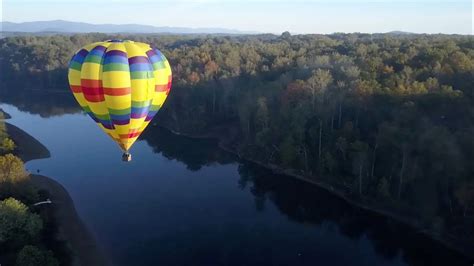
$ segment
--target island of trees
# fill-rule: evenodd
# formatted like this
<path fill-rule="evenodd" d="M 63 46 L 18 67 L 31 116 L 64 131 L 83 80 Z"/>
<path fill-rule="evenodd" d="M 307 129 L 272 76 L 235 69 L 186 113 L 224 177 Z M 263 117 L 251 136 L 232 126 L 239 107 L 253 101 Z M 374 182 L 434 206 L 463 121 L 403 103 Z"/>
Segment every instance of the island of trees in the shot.
<path fill-rule="evenodd" d="M 131 39 L 153 44 L 165 54 L 173 69 L 173 88 L 168 100 L 156 121 L 167 128 L 192 135 L 209 135 L 220 138 L 222 145 L 243 157 L 276 168 L 283 169 L 309 180 L 323 182 L 348 197 L 368 206 L 375 206 L 415 221 L 419 227 L 465 246 L 474 245 L 474 128 L 474 40 L 472 36 L 450 35 L 339 34 L 323 35 L 294 35 L 286 33 L 281 35 L 230 36 L 112 35 L 95 34 L 12 37 L 0 39 L 0 65 L 2 69 L 0 96 L 14 89 L 9 84 L 23 84 L 14 88 L 18 93 L 42 84 L 48 89 L 67 90 L 67 64 L 73 52 L 89 42 L 115 38 Z"/>

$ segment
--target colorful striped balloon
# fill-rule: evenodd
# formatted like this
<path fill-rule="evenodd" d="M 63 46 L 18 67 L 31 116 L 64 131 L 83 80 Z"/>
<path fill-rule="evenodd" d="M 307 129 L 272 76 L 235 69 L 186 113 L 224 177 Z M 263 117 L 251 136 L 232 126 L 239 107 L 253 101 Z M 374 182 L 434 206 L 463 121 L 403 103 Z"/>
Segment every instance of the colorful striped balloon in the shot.
<path fill-rule="evenodd" d="M 164 55 L 156 49 L 151 48 L 148 44 L 126 40 L 110 40 L 103 42 L 99 42 L 88 45 L 77 51 L 70 61 L 68 75 L 69 84 L 75 98 L 84 110 L 121 148 L 126 153 L 162 106 L 170 91 L 172 76 L 170 65 Z"/>

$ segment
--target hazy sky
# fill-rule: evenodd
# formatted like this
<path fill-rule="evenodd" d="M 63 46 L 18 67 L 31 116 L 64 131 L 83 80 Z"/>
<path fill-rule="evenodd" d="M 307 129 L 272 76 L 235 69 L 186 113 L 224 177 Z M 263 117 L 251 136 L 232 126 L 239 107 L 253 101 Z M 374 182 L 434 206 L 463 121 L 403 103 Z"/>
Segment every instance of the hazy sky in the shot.
<path fill-rule="evenodd" d="M 472 18 L 473 12 L 472 0 L 401 0 L 368 0 L 364 1 L 352 0 L 279 0 L 273 1 L 265 0 L 112 0 L 2 0 L 2 21 L 18 22 L 59 19 L 73 21 L 93 23 L 133 23 L 160 26 L 204 27 L 217 27 L 264 32 L 279 33 L 287 30 L 293 33 L 369 32 L 384 32 L 396 30 L 424 33 L 451 33 L 472 34 L 473 24 Z"/>

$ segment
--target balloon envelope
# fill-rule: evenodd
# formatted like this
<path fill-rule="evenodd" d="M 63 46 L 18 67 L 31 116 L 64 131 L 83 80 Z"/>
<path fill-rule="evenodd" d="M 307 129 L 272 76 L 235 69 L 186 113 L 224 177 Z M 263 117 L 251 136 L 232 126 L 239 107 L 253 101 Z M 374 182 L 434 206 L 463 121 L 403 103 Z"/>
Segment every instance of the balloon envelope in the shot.
<path fill-rule="evenodd" d="M 156 49 L 151 48 L 148 44 L 126 40 L 109 40 L 88 45 L 77 51 L 70 61 L 68 75 L 69 84 L 74 96 L 82 108 L 99 126 L 106 133 L 125 151 L 129 149 L 146 127 L 154 116 L 162 106 L 170 91 L 172 75 L 170 66 L 164 55 Z"/>

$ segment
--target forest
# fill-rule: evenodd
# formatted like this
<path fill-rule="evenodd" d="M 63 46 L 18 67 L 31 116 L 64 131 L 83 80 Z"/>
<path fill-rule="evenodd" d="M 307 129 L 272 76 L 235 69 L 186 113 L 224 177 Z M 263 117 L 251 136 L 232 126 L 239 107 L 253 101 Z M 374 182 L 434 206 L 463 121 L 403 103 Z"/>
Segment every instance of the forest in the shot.
<path fill-rule="evenodd" d="M 119 38 L 149 43 L 160 49 L 168 59 L 173 69 L 173 85 L 168 100 L 154 122 L 175 131 L 192 135 L 211 135 L 220 139 L 224 145 L 244 158 L 254 160 L 266 165 L 290 170 L 308 179 L 322 181 L 360 202 L 380 207 L 398 215 L 414 218 L 419 227 L 467 245 L 474 245 L 474 125 L 474 37 L 461 35 L 375 34 L 292 35 L 287 32 L 280 35 L 221 36 L 201 35 L 116 35 L 94 34 L 7 37 L 0 40 L 1 97 L 7 93 L 19 93 L 39 86 L 53 90 L 67 90 L 67 68 L 71 55 L 83 45 L 96 41 Z"/>

